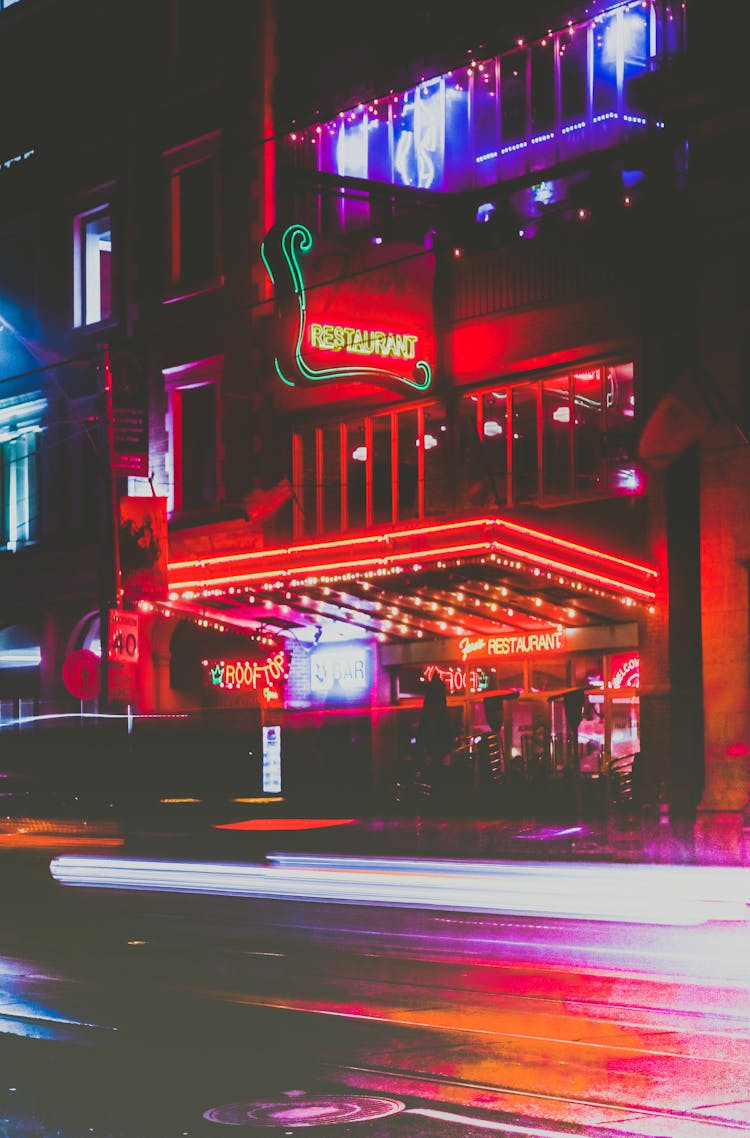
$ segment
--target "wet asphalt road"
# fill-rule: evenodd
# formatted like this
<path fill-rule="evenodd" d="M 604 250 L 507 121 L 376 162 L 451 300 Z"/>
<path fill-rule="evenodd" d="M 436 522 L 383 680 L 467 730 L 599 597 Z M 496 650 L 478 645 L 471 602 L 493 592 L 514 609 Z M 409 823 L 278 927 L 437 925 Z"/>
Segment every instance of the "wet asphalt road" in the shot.
<path fill-rule="evenodd" d="M 666 952 L 663 934 L 648 927 L 610 929 L 572 922 L 476 921 L 469 915 L 421 915 L 335 906 L 133 894 L 109 895 L 59 887 L 48 874 L 49 857 L 0 857 L 0 990 L 0 1138 L 201 1138 L 224 1133 L 307 1134 L 341 1138 L 476 1138 L 480 1135 L 619 1135 L 748 1134 L 738 1114 L 737 1125 L 695 1128 L 680 1104 L 677 1075 L 697 1054 L 722 1068 L 750 1046 L 747 1011 L 729 1009 L 709 987 L 693 991 L 698 959 L 711 959 L 709 932 L 699 929 L 673 936 Z M 631 1064 L 673 1063 L 653 1084 L 664 1107 L 634 1126 L 625 1110 L 614 1112 L 607 1127 L 581 1123 L 580 1107 L 562 1108 L 580 1073 L 572 1052 L 556 1053 L 562 1020 L 532 1029 L 531 1012 L 549 1017 L 545 962 L 555 947 L 560 968 L 573 948 L 592 962 L 609 943 L 623 969 L 596 1008 L 588 977 L 556 972 L 555 1008 L 574 1017 L 572 1041 L 620 1033 L 626 1017 Z M 501 1062 L 517 1066 L 534 1047 L 543 1047 L 529 1071 L 541 1096 L 557 1082 L 557 1115 L 546 1118 L 544 1105 L 530 1113 L 533 1095 L 501 1099 L 496 1090 L 508 1081 Z M 674 987 L 675 1006 L 664 1019 L 663 992 L 627 991 L 626 969 L 649 957 L 649 967 L 683 967 L 686 978 Z M 528 1011 L 513 1012 L 515 1040 L 496 1041 L 510 983 L 522 985 Z M 636 1049 L 647 1036 L 633 1021 L 649 1012 L 646 1003 L 655 1004 L 657 1052 Z M 747 972 L 747 930 L 726 929 L 717 943 L 734 946 Z M 221 990 L 254 993 L 249 1001 L 216 998 Z M 623 1064 L 616 1047 L 596 1062 Z M 712 999 L 714 1021 L 700 1018 Z M 485 1007 L 497 1008 L 497 1017 L 485 1020 Z"/>

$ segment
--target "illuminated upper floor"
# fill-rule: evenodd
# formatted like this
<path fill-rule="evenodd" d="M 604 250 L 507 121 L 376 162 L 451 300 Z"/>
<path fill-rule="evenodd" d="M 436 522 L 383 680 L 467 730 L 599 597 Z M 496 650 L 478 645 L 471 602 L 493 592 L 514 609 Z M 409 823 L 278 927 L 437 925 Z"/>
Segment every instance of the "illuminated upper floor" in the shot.
<path fill-rule="evenodd" d="M 411 88 L 340 112 L 336 118 L 290 134 L 286 140 L 298 168 L 416 189 L 454 193 L 476 189 L 548 169 L 557 163 L 621 144 L 651 126 L 662 126 L 631 105 L 627 82 L 685 50 L 685 5 L 678 0 L 627 0 L 576 23 L 571 20 L 532 43 L 519 40 L 513 48 L 487 59 L 473 59 L 452 71 L 428 79 Z"/>

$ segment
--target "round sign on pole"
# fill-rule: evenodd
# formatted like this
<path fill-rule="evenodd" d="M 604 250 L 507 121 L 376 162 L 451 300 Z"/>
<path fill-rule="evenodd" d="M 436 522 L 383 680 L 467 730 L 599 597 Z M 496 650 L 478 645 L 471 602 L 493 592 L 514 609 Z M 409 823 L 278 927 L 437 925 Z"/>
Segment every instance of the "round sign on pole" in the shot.
<path fill-rule="evenodd" d="M 80 649 L 70 653 L 65 660 L 62 671 L 63 682 L 70 694 L 80 699 L 94 698 L 99 694 L 101 687 L 101 677 L 100 658 L 94 653 L 87 649 Z"/>

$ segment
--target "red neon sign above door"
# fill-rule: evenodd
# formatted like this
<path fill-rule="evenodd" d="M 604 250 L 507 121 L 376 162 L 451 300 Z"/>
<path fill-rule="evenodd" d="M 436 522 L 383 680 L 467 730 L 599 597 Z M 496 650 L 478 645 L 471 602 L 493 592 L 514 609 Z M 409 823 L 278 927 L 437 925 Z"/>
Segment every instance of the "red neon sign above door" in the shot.
<path fill-rule="evenodd" d="M 544 632 L 507 635 L 491 637 L 462 637 L 459 641 L 459 648 L 464 660 L 473 655 L 478 657 L 505 656 L 527 656 L 564 650 L 566 646 L 565 633 L 561 630 L 549 630 Z"/>

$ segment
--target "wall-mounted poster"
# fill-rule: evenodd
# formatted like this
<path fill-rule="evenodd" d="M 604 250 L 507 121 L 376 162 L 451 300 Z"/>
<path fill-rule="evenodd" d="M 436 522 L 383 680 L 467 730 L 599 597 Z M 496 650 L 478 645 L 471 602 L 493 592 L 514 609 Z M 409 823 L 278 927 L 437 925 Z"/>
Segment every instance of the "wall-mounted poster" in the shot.
<path fill-rule="evenodd" d="M 167 501 L 165 497 L 125 496 L 119 501 L 119 552 L 121 583 L 125 599 L 136 602 L 141 599 L 160 600 L 167 598 L 167 520 L 166 509 Z"/>
<path fill-rule="evenodd" d="M 277 725 L 267 725 L 262 727 L 262 788 L 264 793 L 271 794 L 279 794 L 281 790 L 281 727 Z"/>

